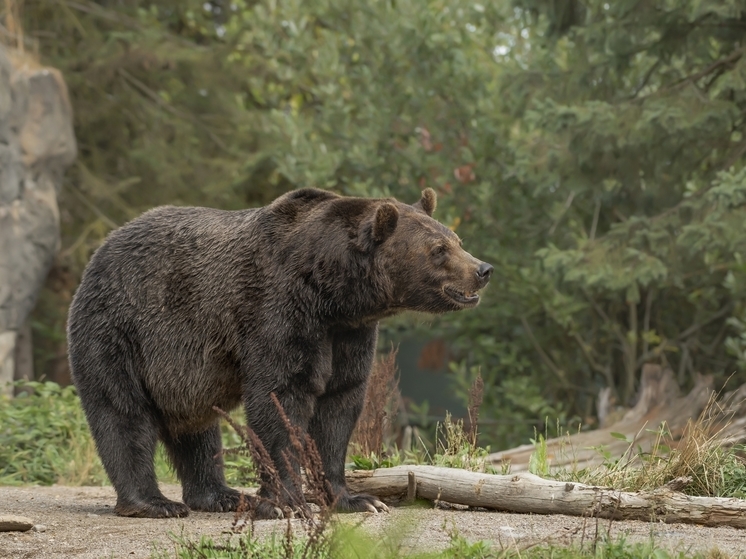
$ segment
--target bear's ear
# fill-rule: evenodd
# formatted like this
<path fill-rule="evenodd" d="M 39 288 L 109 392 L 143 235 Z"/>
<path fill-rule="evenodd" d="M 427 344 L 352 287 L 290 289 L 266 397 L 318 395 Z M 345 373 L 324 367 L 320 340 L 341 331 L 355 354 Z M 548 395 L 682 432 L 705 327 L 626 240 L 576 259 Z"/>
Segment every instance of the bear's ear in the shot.
<path fill-rule="evenodd" d="M 435 191 L 431 188 L 427 188 L 422 191 L 422 196 L 420 200 L 412 206 L 422 211 L 429 216 L 432 216 L 437 204 L 437 197 Z"/>
<path fill-rule="evenodd" d="M 396 228 L 398 221 L 399 213 L 397 208 L 392 204 L 387 202 L 382 204 L 377 208 L 373 228 L 373 240 L 377 243 L 381 243 L 391 236 Z"/>

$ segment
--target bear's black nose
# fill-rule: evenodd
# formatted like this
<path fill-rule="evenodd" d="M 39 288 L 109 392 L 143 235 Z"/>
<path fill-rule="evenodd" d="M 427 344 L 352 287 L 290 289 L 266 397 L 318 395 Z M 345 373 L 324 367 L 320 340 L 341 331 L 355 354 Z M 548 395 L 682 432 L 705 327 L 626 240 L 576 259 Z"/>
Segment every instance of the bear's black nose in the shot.
<path fill-rule="evenodd" d="M 493 266 L 487 263 L 482 263 L 477 270 L 477 276 L 482 280 L 486 282 L 489 281 L 494 270 Z"/>

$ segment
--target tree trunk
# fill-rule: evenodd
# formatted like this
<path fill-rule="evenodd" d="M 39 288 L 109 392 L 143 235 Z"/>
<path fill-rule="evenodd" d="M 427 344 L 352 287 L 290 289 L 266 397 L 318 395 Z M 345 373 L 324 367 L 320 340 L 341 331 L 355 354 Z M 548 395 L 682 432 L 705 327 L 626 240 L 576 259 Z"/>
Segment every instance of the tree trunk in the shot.
<path fill-rule="evenodd" d="M 710 526 L 729 526 L 746 529 L 746 500 L 688 496 L 675 490 L 689 482 L 686 478 L 679 478 L 667 486 L 651 491 L 623 492 L 581 484 L 547 480 L 528 473 L 512 475 L 495 475 L 450 468 L 427 466 L 399 466 L 371 471 L 355 471 L 347 473 L 347 483 L 351 490 L 373 494 L 381 498 L 411 498 L 415 496 L 431 500 L 511 512 L 541 514 L 560 514 L 625 520 L 662 521 L 668 523 L 689 523 Z"/>

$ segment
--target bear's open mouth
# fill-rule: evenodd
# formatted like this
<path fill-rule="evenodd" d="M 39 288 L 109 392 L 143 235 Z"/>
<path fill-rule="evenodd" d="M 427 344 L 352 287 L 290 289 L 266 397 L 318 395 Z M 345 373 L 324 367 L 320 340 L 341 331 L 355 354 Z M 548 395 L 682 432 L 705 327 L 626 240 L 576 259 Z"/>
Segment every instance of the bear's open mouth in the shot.
<path fill-rule="evenodd" d="M 468 291 L 462 292 L 446 285 L 443 289 L 445 294 L 458 303 L 462 305 L 474 305 L 478 303 L 480 298 L 479 294 L 475 291 Z"/>

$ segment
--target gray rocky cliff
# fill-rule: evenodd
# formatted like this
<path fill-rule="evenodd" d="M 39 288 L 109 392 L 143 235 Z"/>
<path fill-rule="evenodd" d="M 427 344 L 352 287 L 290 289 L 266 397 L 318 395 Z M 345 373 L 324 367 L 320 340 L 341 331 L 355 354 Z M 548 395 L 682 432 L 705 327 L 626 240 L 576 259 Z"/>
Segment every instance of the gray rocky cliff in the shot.
<path fill-rule="evenodd" d="M 60 240 L 57 196 L 65 169 L 74 161 L 77 151 L 72 122 L 72 111 L 64 81 L 57 70 L 40 67 L 0 47 L 0 391 L 9 389 L 7 383 L 17 376 L 17 359 L 28 355 L 28 348 L 20 345 L 29 343 L 27 320 L 58 249 Z"/>

